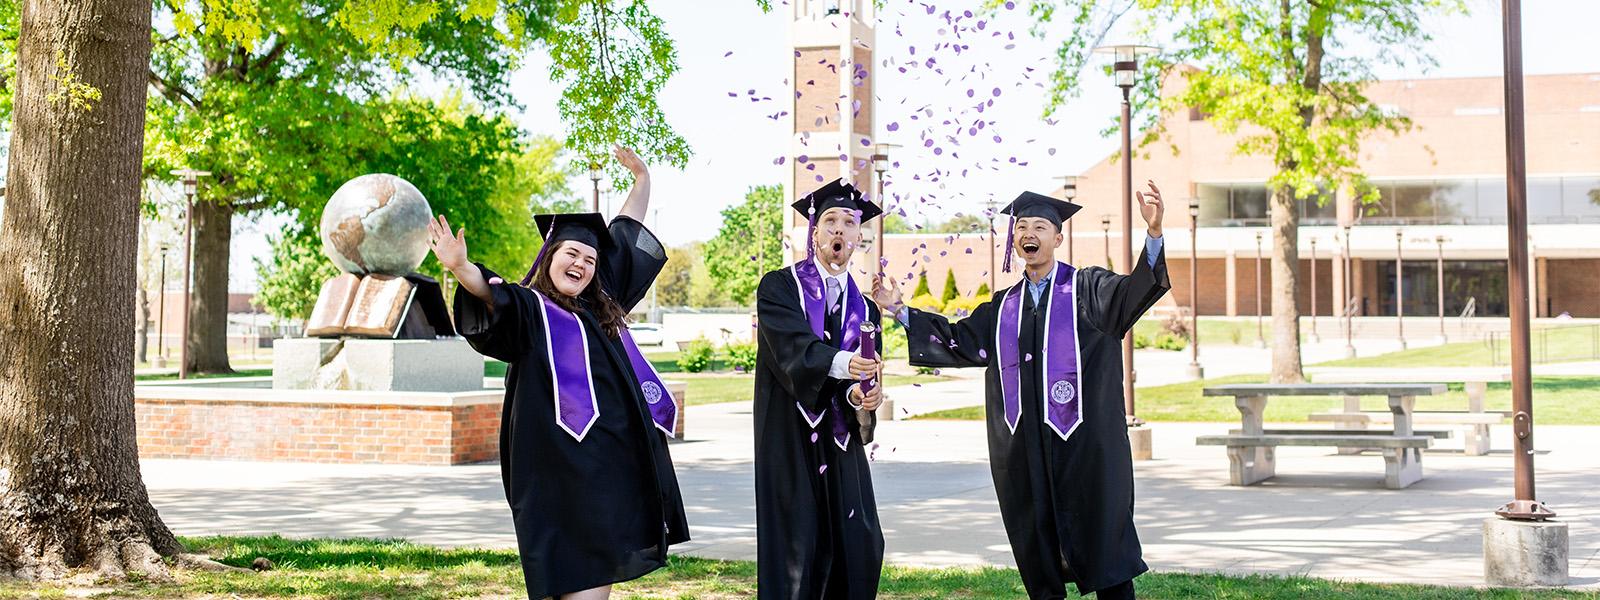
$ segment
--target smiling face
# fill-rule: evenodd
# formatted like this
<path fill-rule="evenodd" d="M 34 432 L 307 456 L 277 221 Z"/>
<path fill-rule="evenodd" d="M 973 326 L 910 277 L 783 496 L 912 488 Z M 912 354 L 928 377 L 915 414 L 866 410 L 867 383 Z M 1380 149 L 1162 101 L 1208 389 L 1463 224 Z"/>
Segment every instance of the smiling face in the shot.
<path fill-rule="evenodd" d="M 1046 219 L 1037 217 L 1023 217 L 1016 220 L 1013 231 L 1014 250 L 1029 267 L 1037 267 L 1054 261 L 1055 251 L 1063 241 L 1063 236 L 1054 223 Z"/>
<path fill-rule="evenodd" d="M 551 254 L 548 270 L 548 275 L 556 290 L 567 296 L 577 297 L 587 288 L 595 273 L 597 256 L 596 249 L 586 244 L 571 240 L 565 240 Z"/>
<path fill-rule="evenodd" d="M 843 268 L 848 266 L 852 255 L 863 238 L 856 210 L 840 207 L 835 207 L 827 210 L 818 218 L 812 241 L 817 258 L 825 264 L 832 267 Z"/>

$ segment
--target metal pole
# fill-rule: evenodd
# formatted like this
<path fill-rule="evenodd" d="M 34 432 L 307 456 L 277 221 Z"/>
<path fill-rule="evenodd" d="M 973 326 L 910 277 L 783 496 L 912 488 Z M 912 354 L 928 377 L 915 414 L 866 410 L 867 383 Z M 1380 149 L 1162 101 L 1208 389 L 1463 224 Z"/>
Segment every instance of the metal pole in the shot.
<path fill-rule="evenodd" d="M 994 213 L 997 203 L 992 198 L 986 204 L 988 211 L 989 234 L 987 238 L 987 244 L 989 248 L 988 274 L 989 284 L 989 288 L 992 294 L 996 289 L 996 263 L 995 259 L 996 247 L 996 232 L 994 228 Z M 1009 248 L 1005 251 L 1010 252 Z"/>
<path fill-rule="evenodd" d="M 167 250 L 163 247 L 161 258 L 160 283 L 158 289 L 160 296 L 158 300 L 158 339 L 157 368 L 166 368 L 166 357 L 164 347 L 164 342 L 166 334 L 164 326 L 165 304 L 165 293 Z"/>
<path fill-rule="evenodd" d="M 1258 347 L 1265 348 L 1266 344 L 1264 337 L 1263 316 L 1264 310 L 1262 296 L 1263 281 L 1261 265 L 1262 259 L 1262 234 L 1258 232 L 1255 237 L 1256 245 L 1255 275 L 1256 283 L 1255 293 L 1257 300 Z"/>
<path fill-rule="evenodd" d="M 1075 261 L 1074 252 L 1073 221 L 1069 219 L 1066 222 L 1066 238 L 1068 254 L 1068 264 L 1076 265 Z"/>
<path fill-rule="evenodd" d="M 1311 254 L 1310 259 L 1311 297 L 1310 307 L 1311 317 L 1311 338 L 1313 342 L 1320 342 L 1320 337 L 1317 330 L 1317 269 L 1316 238 L 1312 237 L 1309 241 Z"/>
<path fill-rule="evenodd" d="M 1133 198 L 1132 191 L 1131 106 L 1129 98 L 1130 86 L 1122 86 L 1121 116 L 1123 197 L 1122 202 L 1122 259 L 1123 267 L 1129 274 L 1133 272 L 1133 259 L 1131 251 Z M 1122 342 L 1122 356 L 1124 365 L 1123 382 L 1126 415 L 1131 419 L 1133 423 L 1137 423 L 1134 385 L 1136 374 L 1133 359 L 1133 331 L 1130 327 Z"/>
<path fill-rule="evenodd" d="M 1198 202 L 1191 202 L 1190 209 L 1190 228 L 1191 238 L 1190 269 L 1190 288 L 1191 308 L 1190 339 L 1191 359 L 1189 374 L 1196 379 L 1203 379 L 1203 369 L 1198 360 L 1199 333 L 1198 324 L 1198 263 L 1197 240 L 1197 224 Z"/>
<path fill-rule="evenodd" d="M 192 262 L 193 255 L 192 248 L 194 204 L 193 200 L 194 196 L 192 192 L 187 192 L 184 255 L 183 317 L 180 336 L 179 379 L 187 378 L 189 365 L 187 360 L 190 325 Z"/>
<path fill-rule="evenodd" d="M 1528 258 L 1523 82 L 1520 29 L 1520 0 L 1503 0 L 1505 113 L 1507 160 L 1508 273 L 1513 414 L 1514 448 L 1514 500 L 1496 511 L 1503 518 L 1542 520 L 1556 515 L 1535 498 L 1532 389 L 1529 351 Z"/>
<path fill-rule="evenodd" d="M 1396 230 L 1397 245 L 1395 287 L 1397 318 L 1397 332 L 1400 346 L 1402 350 L 1407 348 L 1403 326 L 1403 232 Z"/>
<path fill-rule="evenodd" d="M 1346 358 L 1354 358 L 1356 354 L 1353 344 L 1353 311 L 1351 307 L 1351 297 L 1354 285 L 1353 280 L 1355 275 L 1352 271 L 1351 242 L 1350 238 L 1351 228 L 1347 224 L 1344 228 L 1344 275 L 1342 283 L 1341 300 L 1344 304 L 1345 320 Z"/>
<path fill-rule="evenodd" d="M 873 226 L 874 238 L 872 257 L 872 267 L 868 270 L 868 274 L 882 274 L 883 270 L 882 262 L 884 239 L 883 218 L 875 219 Z M 883 177 L 885 169 L 875 169 L 877 177 L 877 196 L 876 200 L 880 207 L 885 205 L 884 200 L 884 181 Z"/>
<path fill-rule="evenodd" d="M 1440 342 L 1444 344 L 1447 340 L 1445 325 L 1444 292 L 1444 271 L 1442 247 L 1445 240 L 1443 236 L 1437 236 L 1436 241 L 1438 249 L 1437 264 L 1437 272 L 1438 304 L 1440 335 Z"/>

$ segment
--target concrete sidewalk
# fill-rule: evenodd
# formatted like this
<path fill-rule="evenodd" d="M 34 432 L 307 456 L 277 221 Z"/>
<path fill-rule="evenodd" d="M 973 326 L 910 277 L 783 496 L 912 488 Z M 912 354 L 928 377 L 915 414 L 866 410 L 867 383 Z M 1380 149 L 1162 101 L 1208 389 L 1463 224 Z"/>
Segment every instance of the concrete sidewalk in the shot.
<path fill-rule="evenodd" d="M 1494 442 L 1499 451 L 1483 458 L 1432 452 L 1423 460 L 1427 479 L 1403 491 L 1382 488 L 1383 460 L 1376 456 L 1336 456 L 1329 449 L 1285 448 L 1279 450 L 1278 478 L 1250 488 L 1228 487 L 1224 449 L 1194 446 L 1194 436 L 1224 432 L 1230 424 L 1153 424 L 1157 460 L 1137 464 L 1138 524 L 1147 560 L 1154 570 L 1294 574 L 1369 581 L 1481 585 L 1481 521 L 1511 496 L 1510 430 L 1497 426 Z M 146 460 L 143 471 L 153 499 L 167 523 L 182 535 L 279 533 L 291 537 L 332 536 L 397 537 L 430 544 L 515 547 L 496 465 L 445 467 L 324 465 Z M 1012 564 L 989 476 L 983 430 L 980 422 L 895 421 L 881 424 L 873 471 L 890 562 L 926 566 Z M 674 551 L 713 558 L 754 559 L 755 543 L 750 404 L 737 403 L 692 407 L 687 416 L 690 441 L 671 446 L 688 507 L 692 540 Z M 1600 590 L 1600 460 L 1600 427 L 1540 427 L 1539 495 L 1571 525 L 1571 569 L 1574 586 Z M 978 381 L 943 382 L 947 396 L 975 394 Z"/>

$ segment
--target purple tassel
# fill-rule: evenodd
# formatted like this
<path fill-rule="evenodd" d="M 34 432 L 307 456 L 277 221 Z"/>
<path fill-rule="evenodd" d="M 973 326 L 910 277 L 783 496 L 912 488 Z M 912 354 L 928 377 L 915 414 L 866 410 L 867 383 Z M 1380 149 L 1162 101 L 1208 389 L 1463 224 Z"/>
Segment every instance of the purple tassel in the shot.
<path fill-rule="evenodd" d="M 1013 250 L 1013 241 L 1015 225 L 1015 216 L 1011 216 L 1006 244 L 1005 253 L 1006 258 L 1002 270 L 1003 273 L 1009 273 L 1011 269 Z"/>
<path fill-rule="evenodd" d="M 815 209 L 816 200 L 814 196 L 808 213 L 807 246 L 807 261 L 814 260 L 815 250 L 814 231 L 815 231 L 817 215 Z"/>

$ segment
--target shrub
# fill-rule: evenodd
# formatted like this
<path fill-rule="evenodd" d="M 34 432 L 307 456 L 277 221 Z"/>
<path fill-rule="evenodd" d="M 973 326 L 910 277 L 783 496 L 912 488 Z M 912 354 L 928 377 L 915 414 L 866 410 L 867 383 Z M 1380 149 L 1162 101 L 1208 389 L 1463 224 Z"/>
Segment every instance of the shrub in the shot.
<path fill-rule="evenodd" d="M 1136 349 L 1145 349 L 1150 347 L 1153 345 L 1154 341 L 1152 337 L 1141 333 L 1135 332 L 1133 335 L 1133 344 Z"/>
<path fill-rule="evenodd" d="M 911 307 L 928 312 L 942 312 L 943 306 L 939 301 L 930 294 L 921 294 L 912 297 L 906 304 Z"/>
<path fill-rule="evenodd" d="M 734 370 L 741 372 L 753 372 L 756 364 L 757 346 L 753 343 L 744 343 L 740 344 L 731 344 L 725 347 L 728 362 Z"/>
<path fill-rule="evenodd" d="M 1184 350 L 1188 346 L 1188 341 L 1181 337 L 1168 333 L 1160 333 L 1154 339 L 1154 347 L 1165 350 L 1178 351 Z"/>
<path fill-rule="evenodd" d="M 699 373 L 710 367 L 714 356 L 715 350 L 709 341 L 703 338 L 697 338 L 689 344 L 687 348 L 680 353 L 677 363 L 680 370 L 690 373 Z"/>
<path fill-rule="evenodd" d="M 977 307 L 989 299 L 987 296 L 981 297 L 966 297 L 956 298 L 944 304 L 944 313 L 950 316 L 958 318 L 963 318 L 970 314 Z"/>

